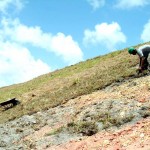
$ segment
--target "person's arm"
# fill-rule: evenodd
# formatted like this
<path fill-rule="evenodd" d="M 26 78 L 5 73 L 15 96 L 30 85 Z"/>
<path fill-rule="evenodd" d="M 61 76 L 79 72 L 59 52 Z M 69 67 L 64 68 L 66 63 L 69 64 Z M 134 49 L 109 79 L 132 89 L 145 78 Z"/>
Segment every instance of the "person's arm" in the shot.
<path fill-rule="evenodd" d="M 144 59 L 146 58 L 142 57 L 140 59 L 139 68 L 135 71 L 139 74 L 142 73 L 144 69 Z"/>
<path fill-rule="evenodd" d="M 141 57 L 140 60 L 139 70 L 143 70 L 144 66 L 145 57 Z"/>

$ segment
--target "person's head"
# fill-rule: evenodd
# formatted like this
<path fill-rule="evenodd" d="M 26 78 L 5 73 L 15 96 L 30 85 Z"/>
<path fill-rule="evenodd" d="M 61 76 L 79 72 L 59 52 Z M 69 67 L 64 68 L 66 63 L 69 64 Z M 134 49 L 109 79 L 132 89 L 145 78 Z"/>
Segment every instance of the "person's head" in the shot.
<path fill-rule="evenodd" d="M 134 55 L 136 55 L 137 52 L 135 48 L 131 47 L 128 49 L 128 53 Z"/>

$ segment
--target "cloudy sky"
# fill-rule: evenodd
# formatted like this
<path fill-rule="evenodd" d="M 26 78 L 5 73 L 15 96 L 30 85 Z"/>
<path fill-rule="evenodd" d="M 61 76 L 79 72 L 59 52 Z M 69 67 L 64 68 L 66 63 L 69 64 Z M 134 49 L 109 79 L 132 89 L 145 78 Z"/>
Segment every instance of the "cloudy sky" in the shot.
<path fill-rule="evenodd" d="M 0 0 L 0 87 L 27 81 L 42 74 L 44 74 L 66 66 L 74 64 L 97 56 L 106 54 L 110 52 L 118 50 L 144 42 L 149 41 L 150 37 L 150 0 L 75 0 Z"/>

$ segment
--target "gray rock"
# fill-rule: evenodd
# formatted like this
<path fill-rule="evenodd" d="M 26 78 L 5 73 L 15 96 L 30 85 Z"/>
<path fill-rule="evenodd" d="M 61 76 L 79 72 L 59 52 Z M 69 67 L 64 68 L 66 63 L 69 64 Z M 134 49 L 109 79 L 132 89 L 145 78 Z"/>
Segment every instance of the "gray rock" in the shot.
<path fill-rule="evenodd" d="M 96 124 L 98 128 L 99 132 L 100 131 L 104 129 L 104 126 L 102 122 L 96 122 Z"/>
<path fill-rule="evenodd" d="M 81 112 L 78 115 L 76 121 L 87 121 L 92 120 L 98 123 L 99 122 L 105 124 L 107 128 L 115 125 L 119 127 L 120 126 L 127 123 L 134 123 L 136 122 L 144 116 L 146 117 L 150 115 L 149 106 L 148 104 L 143 106 L 144 105 L 139 105 L 139 102 L 135 100 L 130 100 L 124 99 L 120 100 L 120 99 L 118 100 L 106 100 L 101 102 L 97 102 L 97 105 L 91 105 L 87 107 Z M 101 131 L 101 128 L 100 129 Z"/>
<path fill-rule="evenodd" d="M 47 147 L 51 145 L 56 145 L 64 143 L 70 141 L 70 140 L 81 139 L 83 135 L 71 133 L 66 129 L 61 131 L 54 135 L 45 136 L 40 139 L 36 141 L 32 141 L 20 142 L 23 137 L 30 135 L 45 125 L 52 127 L 61 123 L 63 125 L 67 124 L 67 120 L 63 117 L 66 115 L 70 117 L 77 116 L 74 119 L 74 123 L 83 121 L 88 122 L 94 122 L 97 126 L 99 131 L 106 129 L 114 130 L 121 127 L 125 124 L 129 123 L 132 124 L 136 122 L 142 118 L 150 116 L 150 102 L 142 104 L 135 100 L 121 99 L 107 99 L 109 100 L 100 101 L 85 107 L 82 107 L 82 109 L 78 110 L 72 106 L 58 107 L 52 108 L 46 111 L 39 112 L 32 115 L 25 115 L 20 118 L 0 125 L 0 150 L 15 150 L 34 149 L 36 148 L 40 150 L 42 146 Z"/>

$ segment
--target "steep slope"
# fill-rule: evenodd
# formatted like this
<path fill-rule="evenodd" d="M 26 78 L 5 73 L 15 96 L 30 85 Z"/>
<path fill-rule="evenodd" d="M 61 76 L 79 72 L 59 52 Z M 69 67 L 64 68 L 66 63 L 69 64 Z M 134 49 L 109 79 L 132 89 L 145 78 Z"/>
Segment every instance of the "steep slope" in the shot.
<path fill-rule="evenodd" d="M 21 101 L 21 104 L 13 108 L 0 112 L 0 149 L 39 149 L 61 150 L 65 149 L 80 150 L 82 149 L 87 150 L 99 150 L 106 149 L 110 150 L 114 149 L 142 149 L 147 150 L 150 146 L 150 117 L 150 76 L 146 75 L 139 77 L 135 75 L 136 66 L 139 60 L 134 56 L 130 56 L 127 52 L 127 48 L 123 50 L 115 52 L 89 60 L 80 63 L 39 77 L 25 83 L 0 88 L 0 102 L 10 98 L 15 97 Z"/>
<path fill-rule="evenodd" d="M 70 150 L 68 149 L 77 150 L 103 150 L 101 149 L 113 150 L 122 149 L 127 150 L 140 149 L 147 150 L 150 146 L 150 76 L 145 76 L 139 78 L 131 79 L 120 82 L 116 82 L 102 89 L 87 95 L 80 96 L 74 99 L 71 99 L 66 103 L 48 110 L 39 112 L 32 115 L 26 115 L 20 118 L 10 122 L 0 125 L 0 147 L 4 149 L 35 149 L 42 150 L 46 149 L 53 150 Z"/>
<path fill-rule="evenodd" d="M 66 102 L 71 98 L 75 98 L 84 94 L 88 94 L 92 92 L 100 89 L 116 81 L 120 81 L 127 77 L 134 75 L 135 71 L 135 67 L 137 63 L 137 58 L 132 56 L 130 58 L 126 48 L 125 50 L 119 51 L 114 52 L 107 55 L 98 57 L 66 68 L 41 76 L 32 80 L 28 82 L 7 87 L 0 88 L 0 100 L 1 102 L 13 97 L 15 97 L 21 101 L 21 105 L 3 112 L 3 115 L 0 115 L 0 123 L 8 121 L 26 114 L 32 114 L 38 111 L 43 110 L 49 109 L 49 108 L 57 106 Z"/>

